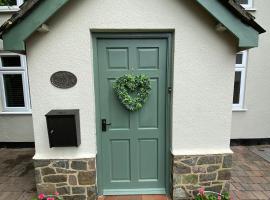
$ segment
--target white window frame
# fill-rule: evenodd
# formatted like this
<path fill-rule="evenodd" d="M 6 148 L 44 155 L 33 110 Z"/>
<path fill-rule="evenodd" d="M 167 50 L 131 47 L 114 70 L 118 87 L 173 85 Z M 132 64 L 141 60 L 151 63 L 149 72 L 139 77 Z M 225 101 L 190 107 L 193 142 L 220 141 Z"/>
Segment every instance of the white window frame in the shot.
<path fill-rule="evenodd" d="M 11 113 L 15 112 L 22 113 L 27 112 L 27 113 L 31 112 L 31 106 L 29 88 L 28 78 L 27 67 L 26 56 L 21 55 L 13 53 L 2 53 L 1 52 L 0 57 L 5 56 L 12 56 L 16 55 L 20 56 L 21 64 L 21 66 L 15 67 L 3 67 L 1 58 L 0 61 L 0 90 L 2 105 L 2 112 L 5 113 Z M 21 74 L 22 76 L 23 90 L 25 107 L 8 107 L 6 103 L 6 97 L 3 74 Z"/>
<path fill-rule="evenodd" d="M 24 2 L 24 0 L 16 0 L 16 5 L 12 6 L 0 6 L 0 12 L 4 12 L 17 11 L 21 8 L 19 8 Z"/>
<path fill-rule="evenodd" d="M 246 4 L 240 4 L 241 6 L 248 10 L 251 9 L 253 9 L 253 0 L 248 0 L 248 3 Z"/>
<path fill-rule="evenodd" d="M 246 77 L 247 63 L 248 55 L 248 51 L 247 50 L 239 52 L 240 53 L 242 53 L 242 63 L 240 64 L 235 64 L 235 72 L 241 72 L 240 92 L 239 97 L 239 102 L 238 104 L 234 104 L 233 102 L 233 110 L 247 110 L 245 109 L 244 109 L 245 91 Z"/>

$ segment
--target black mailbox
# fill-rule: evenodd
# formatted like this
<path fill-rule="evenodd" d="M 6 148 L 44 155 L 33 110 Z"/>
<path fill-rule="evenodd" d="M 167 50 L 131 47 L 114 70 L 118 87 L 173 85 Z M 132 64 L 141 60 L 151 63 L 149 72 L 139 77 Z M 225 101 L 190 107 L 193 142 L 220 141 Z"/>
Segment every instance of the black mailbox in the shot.
<path fill-rule="evenodd" d="M 50 147 L 66 147 L 79 146 L 81 142 L 80 135 L 79 110 L 51 110 L 50 112 L 45 115 L 46 116 L 48 133 L 49 139 Z"/>

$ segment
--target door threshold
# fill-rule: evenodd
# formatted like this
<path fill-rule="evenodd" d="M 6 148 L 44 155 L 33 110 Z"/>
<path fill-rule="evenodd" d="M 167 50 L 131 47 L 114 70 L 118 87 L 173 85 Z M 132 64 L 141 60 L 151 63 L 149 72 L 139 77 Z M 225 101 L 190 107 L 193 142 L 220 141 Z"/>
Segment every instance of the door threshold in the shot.
<path fill-rule="evenodd" d="M 151 194 L 162 194 L 166 195 L 166 191 L 165 188 L 151 188 L 147 189 L 145 188 L 141 188 L 139 189 L 104 189 L 103 191 L 103 195 L 130 195 Z"/>
<path fill-rule="evenodd" d="M 158 195 L 121 195 L 121 196 L 119 195 L 101 196 L 98 197 L 98 200 L 172 200 L 169 196 L 165 195 L 161 195 L 157 194 Z"/>

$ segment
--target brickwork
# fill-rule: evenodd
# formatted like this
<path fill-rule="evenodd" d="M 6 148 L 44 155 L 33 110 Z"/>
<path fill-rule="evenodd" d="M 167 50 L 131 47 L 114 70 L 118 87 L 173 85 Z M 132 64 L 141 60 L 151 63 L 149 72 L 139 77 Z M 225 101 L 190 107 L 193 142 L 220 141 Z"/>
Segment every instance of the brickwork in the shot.
<path fill-rule="evenodd" d="M 96 177 L 95 158 L 91 159 L 69 160 L 35 160 L 35 173 L 37 189 L 37 193 L 52 194 L 57 192 L 62 196 L 64 200 L 74 200 L 72 199 L 81 200 L 92 200 L 96 199 Z"/>
<path fill-rule="evenodd" d="M 200 187 L 204 187 L 205 190 L 217 192 L 229 192 L 229 181 L 231 176 L 232 156 L 231 154 L 226 154 L 224 155 L 212 155 L 190 156 L 174 156 L 172 160 L 173 160 L 173 171 L 172 175 L 173 181 L 173 188 L 172 195 L 174 200 L 187 199 L 192 199 L 197 192 Z"/>

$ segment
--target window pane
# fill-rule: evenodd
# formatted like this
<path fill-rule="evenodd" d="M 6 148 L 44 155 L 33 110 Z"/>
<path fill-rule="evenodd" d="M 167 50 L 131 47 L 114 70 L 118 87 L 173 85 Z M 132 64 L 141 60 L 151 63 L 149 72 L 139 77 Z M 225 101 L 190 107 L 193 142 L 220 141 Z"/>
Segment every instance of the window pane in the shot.
<path fill-rule="evenodd" d="M 1 0 L 0 2 L 0 6 L 12 6 L 17 5 L 17 1 L 15 0 Z"/>
<path fill-rule="evenodd" d="M 9 107 L 24 107 L 25 105 L 24 98 L 23 85 L 22 74 L 4 74 L 3 77 L 4 81 L 4 85 L 6 98 L 6 106 Z"/>
<path fill-rule="evenodd" d="M 249 0 L 236 0 L 237 3 L 242 4 L 248 4 L 249 2 Z"/>
<path fill-rule="evenodd" d="M 236 73 L 235 71 L 235 76 L 234 87 L 233 102 L 233 104 L 239 104 L 240 102 L 240 96 L 241 80 L 241 73 L 242 73 L 241 71 L 237 71 Z"/>
<path fill-rule="evenodd" d="M 21 66 L 21 63 L 20 56 L 1 56 L 2 66 L 5 67 L 16 67 Z"/>
<path fill-rule="evenodd" d="M 237 55 L 236 53 L 236 64 L 242 64 L 243 62 L 243 54 L 242 53 L 238 53 Z"/>

